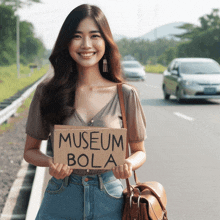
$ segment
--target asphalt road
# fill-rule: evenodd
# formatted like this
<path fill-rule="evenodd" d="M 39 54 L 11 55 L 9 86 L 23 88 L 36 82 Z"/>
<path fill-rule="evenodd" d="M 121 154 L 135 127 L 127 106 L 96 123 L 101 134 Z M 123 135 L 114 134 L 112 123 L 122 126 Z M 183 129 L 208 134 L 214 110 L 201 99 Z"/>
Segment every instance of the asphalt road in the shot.
<path fill-rule="evenodd" d="M 132 81 L 128 81 L 139 90 L 142 105 L 147 119 L 147 133 L 148 137 L 145 144 L 147 155 L 147 161 L 137 172 L 139 178 L 142 182 L 147 181 L 158 181 L 164 186 L 167 194 L 168 201 L 167 205 L 168 217 L 169 220 L 205 220 L 220 219 L 220 100 L 196 101 L 191 101 L 181 104 L 178 103 L 174 97 L 167 101 L 163 99 L 163 95 L 161 87 L 162 83 L 162 75 L 158 74 L 146 74 L 146 82 Z"/>

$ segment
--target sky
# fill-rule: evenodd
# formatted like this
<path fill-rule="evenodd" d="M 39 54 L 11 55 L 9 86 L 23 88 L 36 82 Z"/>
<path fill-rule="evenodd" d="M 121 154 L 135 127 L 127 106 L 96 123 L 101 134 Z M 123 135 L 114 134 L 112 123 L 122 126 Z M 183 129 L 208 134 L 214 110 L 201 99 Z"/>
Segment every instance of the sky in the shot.
<path fill-rule="evenodd" d="M 213 8 L 220 8 L 220 0 L 150 0 L 152 1 L 146 0 L 41 0 L 42 3 L 34 3 L 30 6 L 26 6 L 18 11 L 21 20 L 25 20 L 32 23 L 34 25 L 35 35 L 42 40 L 47 49 L 52 49 L 64 20 L 73 9 L 78 6 L 85 3 L 98 6 L 104 13 L 108 21 L 113 34 L 122 35 L 129 37 L 139 37 L 151 31 L 156 28 L 166 24 L 177 22 L 183 22 L 192 23 L 199 26 L 199 18 L 207 14 L 211 13 Z"/>

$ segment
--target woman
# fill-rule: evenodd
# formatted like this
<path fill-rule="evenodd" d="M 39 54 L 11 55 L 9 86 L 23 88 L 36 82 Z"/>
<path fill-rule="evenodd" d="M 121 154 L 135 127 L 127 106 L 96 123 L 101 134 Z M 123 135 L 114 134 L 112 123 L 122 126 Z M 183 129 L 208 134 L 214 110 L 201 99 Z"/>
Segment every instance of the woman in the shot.
<path fill-rule="evenodd" d="M 117 47 L 114 41 L 107 21 L 103 13 L 98 7 L 89 5 L 80 5 L 71 12 L 67 17 L 60 31 L 52 53 L 50 57 L 50 61 L 54 68 L 54 75 L 49 81 L 39 85 L 36 91 L 30 107 L 26 130 L 27 136 L 24 153 L 24 157 L 26 161 L 37 166 L 49 167 L 49 172 L 52 177 L 48 184 L 41 206 L 36 219 L 38 220 L 83 219 L 92 219 L 119 220 L 122 216 L 123 204 L 122 185 L 120 179 L 124 179 L 132 176 L 132 170 L 135 170 L 145 162 L 146 156 L 144 146 L 146 120 L 136 92 L 133 87 L 123 84 L 123 92 L 127 117 L 128 129 L 128 137 L 132 155 L 126 159 L 125 163 L 110 170 L 77 170 L 62 164 L 54 164 L 52 158 L 39 152 L 41 141 L 48 139 L 48 136 L 53 133 L 53 125 L 58 124 L 81 126 L 94 126 L 99 127 L 122 128 L 122 122 L 121 113 L 117 91 L 117 83 L 123 82 L 120 64 L 120 55 Z"/>

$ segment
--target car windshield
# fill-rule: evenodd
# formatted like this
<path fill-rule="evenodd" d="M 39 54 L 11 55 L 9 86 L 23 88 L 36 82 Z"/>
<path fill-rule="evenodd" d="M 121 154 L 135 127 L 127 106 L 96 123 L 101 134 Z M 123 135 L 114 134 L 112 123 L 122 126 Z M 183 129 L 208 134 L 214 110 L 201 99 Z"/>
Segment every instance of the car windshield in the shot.
<path fill-rule="evenodd" d="M 217 63 L 213 62 L 183 62 L 185 63 L 181 63 L 180 68 L 180 72 L 186 74 L 220 74 L 220 67 Z"/>
<path fill-rule="evenodd" d="M 138 63 L 124 63 L 122 64 L 124 68 L 141 68 L 141 65 Z"/>

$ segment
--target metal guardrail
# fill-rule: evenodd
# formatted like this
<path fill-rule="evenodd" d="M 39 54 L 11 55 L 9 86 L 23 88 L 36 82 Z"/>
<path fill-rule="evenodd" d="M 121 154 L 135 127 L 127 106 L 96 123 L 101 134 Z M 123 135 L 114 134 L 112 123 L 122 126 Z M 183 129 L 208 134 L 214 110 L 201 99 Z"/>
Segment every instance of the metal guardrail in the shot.
<path fill-rule="evenodd" d="M 32 186 L 26 185 L 24 184 L 29 184 L 28 180 L 24 179 L 31 177 L 29 174 L 33 173 L 33 170 L 28 170 L 29 164 L 23 159 L 21 168 L 18 173 L 16 178 L 11 188 L 6 202 L 1 215 L 0 219 L 5 220 L 20 219 L 31 220 L 35 219 L 37 213 L 41 203 L 45 189 L 45 185 L 48 180 L 49 175 L 46 176 L 48 169 L 47 167 L 36 167 L 36 169 Z M 14 101 L 8 106 L 2 110 L 0 110 L 0 126 L 4 122 L 8 120 L 11 116 L 15 114 L 17 110 L 36 88 L 38 85 L 40 83 L 49 76 L 53 72 L 51 67 L 46 74 L 32 86 L 23 93 L 19 98 Z M 40 149 L 42 153 L 47 154 L 47 149 L 48 141 L 42 141 Z M 24 202 L 28 203 L 26 212 L 22 213 L 22 211 L 18 204 L 24 204 Z M 22 197 L 24 189 L 28 188 L 27 189 L 31 188 L 30 197 L 26 198 L 27 197 L 26 192 Z M 25 199 L 30 199 L 26 201 Z"/>
<path fill-rule="evenodd" d="M 50 70 L 39 80 L 30 88 L 23 93 L 19 98 L 14 101 L 8 106 L 0 111 L 0 125 L 7 121 L 8 119 L 16 113 L 18 108 L 23 104 L 26 98 L 30 96 L 31 93 L 35 90 L 39 83 L 40 83 L 45 79 L 47 78 L 50 73 Z"/>

